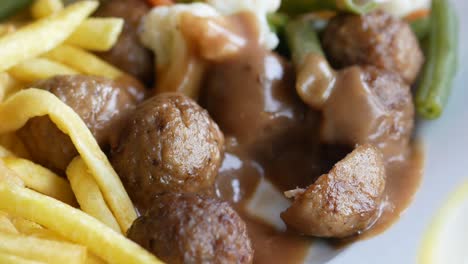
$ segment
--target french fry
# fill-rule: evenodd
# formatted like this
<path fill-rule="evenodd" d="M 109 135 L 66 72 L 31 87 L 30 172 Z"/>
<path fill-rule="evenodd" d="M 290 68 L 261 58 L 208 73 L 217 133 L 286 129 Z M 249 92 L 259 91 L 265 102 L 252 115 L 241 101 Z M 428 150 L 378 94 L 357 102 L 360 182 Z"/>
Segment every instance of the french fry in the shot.
<path fill-rule="evenodd" d="M 0 252 L 0 263 L 5 264 L 46 264 L 45 262 L 41 262 L 32 260 L 30 260 L 16 256 L 3 253 Z"/>
<path fill-rule="evenodd" d="M 98 7 L 98 2 L 94 1 L 81 1 L 69 6 L 55 15 L 34 22 L 0 38 L 0 73 L 20 63 L 38 56 L 53 49 L 69 37 L 87 16 L 88 16 Z"/>
<path fill-rule="evenodd" d="M 57 200 L 25 188 L 0 182 L 0 201 L 9 201 L 6 203 L 0 203 L 0 209 L 12 214 L 20 216 L 40 224 L 49 229 L 76 243 L 86 246 L 91 252 L 100 257 L 105 261 L 111 263 L 134 264 L 139 263 L 143 264 L 148 263 L 162 263 L 154 256 L 135 243 L 126 238 L 105 225 L 98 220 L 79 210 Z"/>
<path fill-rule="evenodd" d="M 6 213 L 0 212 L 0 232 L 15 234 L 16 234 L 20 233 L 18 231 L 11 221 Z"/>
<path fill-rule="evenodd" d="M 102 60 L 95 55 L 88 52 L 80 48 L 69 45 L 62 45 L 43 55 L 52 60 L 54 60 L 69 66 L 83 73 L 91 75 L 101 76 L 114 79 L 125 74 L 115 67 L 108 63 Z"/>
<path fill-rule="evenodd" d="M 29 159 L 30 155 L 28 151 L 21 140 L 18 137 L 15 133 L 7 133 L 3 134 L 0 134 L 0 145 L 8 149 L 9 151 L 14 153 L 14 155 L 19 157 Z"/>
<path fill-rule="evenodd" d="M 69 38 L 65 41 L 67 44 L 74 45 L 80 47 L 84 49 L 95 51 L 106 51 L 110 49 L 114 46 L 118 39 L 118 38 L 122 31 L 124 24 L 124 20 L 120 18 L 88 18 L 83 22 Z"/>
<path fill-rule="evenodd" d="M 27 187 L 62 201 L 71 205 L 75 205 L 76 203 L 74 194 L 68 182 L 64 178 L 60 177 L 51 171 L 26 159 L 11 157 L 2 158 L 6 166 L 17 174 L 23 181 Z"/>
<path fill-rule="evenodd" d="M 9 74 L 5 72 L 1 73 L 0 74 L 0 102 L 13 93 L 14 93 L 20 90 L 24 85 L 16 80 Z"/>
<path fill-rule="evenodd" d="M 70 136 L 71 140 L 84 161 L 90 172 L 95 179 L 108 205 L 124 233 L 136 218 L 136 213 L 132 203 L 119 177 L 116 173 L 89 130 L 79 116 L 68 106 L 61 101 L 54 95 L 44 90 L 31 88 L 18 92 L 0 105 L 0 134 L 14 131 L 20 128 L 32 117 L 47 115 L 57 126 L 61 131 Z"/>
<path fill-rule="evenodd" d="M 0 24 L 0 37 L 1 37 L 8 34 L 13 33 L 15 30 L 16 32 L 16 25 L 12 23 L 6 23 L 4 24 Z"/>
<path fill-rule="evenodd" d="M 30 83 L 40 80 L 49 78 L 58 75 L 71 75 L 78 74 L 78 72 L 64 65 L 57 62 L 42 58 L 33 58 L 17 65 L 11 68 L 9 72 L 13 77 L 23 82 Z"/>
<path fill-rule="evenodd" d="M 33 222 L 23 218 L 14 216 L 10 216 L 10 220 L 17 230 L 20 233 L 24 235 L 32 236 L 49 240 L 63 241 L 67 241 L 63 237 L 49 230 L 44 228 L 36 223 Z"/>
<path fill-rule="evenodd" d="M 31 7 L 31 13 L 32 17 L 36 19 L 40 19 L 51 15 L 60 11 L 64 9 L 63 1 L 59 0 L 35 0 Z"/>
<path fill-rule="evenodd" d="M 100 258 L 89 252 L 88 251 L 88 256 L 86 260 L 86 264 L 105 264 L 106 262 Z"/>
<path fill-rule="evenodd" d="M 62 263 L 79 264 L 84 263 L 87 257 L 87 251 L 85 247 L 74 244 L 63 242 L 42 239 L 35 237 L 13 234 L 4 233 L 0 232 L 0 252 L 38 261 L 49 263 L 64 264 Z"/>
<path fill-rule="evenodd" d="M 0 160 L 0 182 L 7 183 L 5 184 L 12 185 L 20 186 L 24 187 L 25 185 L 23 181 L 12 171 L 7 167 L 6 166 L 2 160 Z"/>
<path fill-rule="evenodd" d="M 81 208 L 81 210 L 89 214 L 116 231 L 121 232 L 120 228 L 114 216 L 107 206 L 100 190 L 94 178 L 88 172 L 86 165 L 80 157 L 77 157 L 71 162 L 66 171 L 67 176 L 70 182 L 71 187 Z"/>

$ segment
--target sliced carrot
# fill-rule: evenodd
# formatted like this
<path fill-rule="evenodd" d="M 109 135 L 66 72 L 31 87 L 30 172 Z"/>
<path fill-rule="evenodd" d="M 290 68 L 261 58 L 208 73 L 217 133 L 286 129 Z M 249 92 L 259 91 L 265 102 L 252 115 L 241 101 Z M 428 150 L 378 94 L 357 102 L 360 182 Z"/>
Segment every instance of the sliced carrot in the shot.
<path fill-rule="evenodd" d="M 414 11 L 407 15 L 404 19 L 409 22 L 424 18 L 429 16 L 430 14 L 430 9 L 420 9 L 415 11 Z"/>
<path fill-rule="evenodd" d="M 171 5 L 175 3 L 171 0 L 147 0 L 148 4 L 149 4 L 154 7 L 159 6 L 167 5 Z"/>

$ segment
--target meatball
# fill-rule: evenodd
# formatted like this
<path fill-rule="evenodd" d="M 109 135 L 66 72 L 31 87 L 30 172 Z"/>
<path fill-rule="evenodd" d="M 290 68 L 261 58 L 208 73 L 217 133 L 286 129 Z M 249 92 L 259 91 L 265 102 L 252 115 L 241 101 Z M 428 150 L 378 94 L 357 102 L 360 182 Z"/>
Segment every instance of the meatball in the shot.
<path fill-rule="evenodd" d="M 198 105 L 191 99 L 181 94 L 175 93 L 164 93 L 156 96 L 139 105 L 129 118 L 128 122 L 121 136 L 118 147 L 114 148 L 111 157 L 112 164 L 119 175 L 130 196 L 140 210 L 144 211 L 150 208 L 152 200 L 156 194 L 167 192 L 201 192 L 208 191 L 212 188 L 222 161 L 223 153 L 224 136 L 207 112 Z"/>
<path fill-rule="evenodd" d="M 117 135 L 123 120 L 128 113 L 134 108 L 136 103 L 134 98 L 126 91 L 126 85 L 105 78 L 99 77 L 80 75 L 63 75 L 40 81 L 32 86 L 34 87 L 46 90 L 54 94 L 63 102 L 73 109 L 81 118 L 87 126 L 101 147 L 105 149 Z M 31 154 L 33 160 L 52 170 L 60 173 L 64 171 L 72 159 L 78 154 L 69 136 L 60 131 L 52 121 L 46 116 L 31 118 L 18 132 L 18 136 L 20 137 Z"/>
<path fill-rule="evenodd" d="M 240 145 L 251 152 L 272 152 L 271 148 L 278 145 L 278 141 L 284 141 L 289 138 L 292 132 L 299 129 L 303 130 L 303 122 L 305 118 L 305 107 L 300 100 L 294 90 L 294 80 L 290 66 L 280 57 L 268 51 L 261 49 L 255 49 L 239 56 L 213 65 L 207 78 L 205 88 L 202 95 L 201 102 L 226 135 L 235 138 Z"/>
<path fill-rule="evenodd" d="M 152 53 L 141 44 L 138 35 L 138 29 L 141 18 L 150 10 L 145 1 L 139 0 L 116 0 L 112 1 L 105 1 L 98 10 L 95 15 L 101 17 L 119 17 L 125 20 L 124 28 L 117 42 L 111 50 L 103 53 L 98 53 L 99 56 L 110 63 L 118 67 L 124 71 L 131 74 L 148 85 L 151 82 L 154 74 L 153 65 L 153 58 Z"/>
<path fill-rule="evenodd" d="M 379 214 L 379 210 L 385 187 L 385 168 L 382 155 L 378 149 L 370 145 L 364 145 L 357 148 L 334 166 L 330 172 L 319 177 L 317 181 L 306 189 L 299 189 L 286 192 L 288 196 L 294 197 L 294 201 L 291 207 L 281 214 L 281 218 L 289 227 L 309 236 L 343 238 L 364 231 L 375 221 Z"/>
<path fill-rule="evenodd" d="M 414 124 L 414 107 L 409 87 L 397 74 L 370 66 L 366 67 L 350 67 L 340 72 L 336 79 L 335 85 L 322 110 L 321 141 L 328 144 L 342 144 L 353 147 L 357 144 L 364 144 L 369 143 L 379 148 L 383 153 L 386 161 L 402 158 L 408 147 Z"/>
<path fill-rule="evenodd" d="M 340 15 L 332 19 L 326 28 L 323 35 L 323 42 L 324 48 L 331 61 L 334 66 L 339 68 L 358 64 L 363 65 L 369 64 L 380 68 L 397 72 L 406 82 L 410 84 L 414 82 L 422 66 L 424 58 L 417 39 L 415 35 L 407 23 L 382 11 L 377 11 L 361 16 L 346 14 Z"/>
<path fill-rule="evenodd" d="M 136 220 L 128 231 L 129 238 L 154 254 L 163 261 L 167 263 L 252 263 L 253 257 L 253 250 L 247 231 L 246 225 L 234 210 L 230 207 L 228 203 L 196 194 L 178 194 L 170 193 L 156 197 L 150 211 Z"/>

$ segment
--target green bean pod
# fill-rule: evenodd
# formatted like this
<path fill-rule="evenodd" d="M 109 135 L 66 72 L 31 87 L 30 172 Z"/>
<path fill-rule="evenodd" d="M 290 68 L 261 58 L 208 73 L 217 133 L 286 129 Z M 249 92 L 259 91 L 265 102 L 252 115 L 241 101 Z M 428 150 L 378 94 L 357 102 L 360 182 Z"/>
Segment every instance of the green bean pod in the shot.
<path fill-rule="evenodd" d="M 454 7 L 450 4 L 449 0 L 432 0 L 432 6 L 430 28 L 425 66 L 424 66 L 420 83 L 416 95 L 416 108 L 418 113 L 423 117 L 427 119 L 436 119 L 441 115 L 450 95 L 454 78 L 457 70 L 458 32 L 458 19 Z"/>
<path fill-rule="evenodd" d="M 30 4 L 31 4 L 32 0 L 1 0 L 0 3 L 0 20 L 3 20 L 8 17 L 13 15 L 18 11 L 24 8 Z"/>
<path fill-rule="evenodd" d="M 326 10 L 335 10 L 348 12 L 358 14 L 364 14 L 372 10 L 378 6 L 378 0 L 365 0 L 361 1 L 353 0 L 288 0 L 282 2 L 280 10 L 289 14 L 301 14 L 315 11 Z"/>
<path fill-rule="evenodd" d="M 285 32 L 286 37 L 291 53 L 293 62 L 297 67 L 301 65 L 308 54 L 315 53 L 324 56 L 324 55 L 318 35 L 314 28 L 313 22 L 312 20 L 302 19 L 296 19 L 290 22 L 286 25 Z"/>
<path fill-rule="evenodd" d="M 431 24 L 430 21 L 430 17 L 428 16 L 422 18 L 414 20 L 415 21 L 410 22 L 410 26 L 417 37 L 420 41 L 424 39 L 429 33 Z"/>

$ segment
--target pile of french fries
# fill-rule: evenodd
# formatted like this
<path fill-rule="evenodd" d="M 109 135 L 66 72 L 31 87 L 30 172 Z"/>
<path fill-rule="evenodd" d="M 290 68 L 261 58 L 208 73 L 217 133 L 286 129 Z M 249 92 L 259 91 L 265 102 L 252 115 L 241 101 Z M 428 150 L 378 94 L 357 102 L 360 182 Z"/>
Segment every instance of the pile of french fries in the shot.
<path fill-rule="evenodd" d="M 101 76 L 114 79 L 127 76 L 124 72 L 105 62 L 90 52 L 109 50 L 116 42 L 124 24 L 123 20 L 118 18 L 89 18 L 98 6 L 98 1 L 80 1 L 65 7 L 60 0 L 36 0 L 30 10 L 33 20 L 24 25 L 6 22 L 0 26 L 0 263 L 161 263 L 156 257 L 123 236 L 137 216 L 134 208 L 120 180 L 86 125 L 74 111 L 49 92 L 31 87 L 35 81 L 63 74 L 85 74 Z M 66 179 L 29 160 L 29 154 L 15 134 L 30 118 L 47 115 L 61 131 L 69 136 L 80 154 L 69 165 L 66 171 Z"/>

